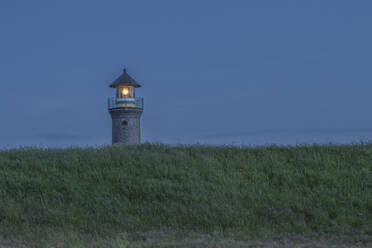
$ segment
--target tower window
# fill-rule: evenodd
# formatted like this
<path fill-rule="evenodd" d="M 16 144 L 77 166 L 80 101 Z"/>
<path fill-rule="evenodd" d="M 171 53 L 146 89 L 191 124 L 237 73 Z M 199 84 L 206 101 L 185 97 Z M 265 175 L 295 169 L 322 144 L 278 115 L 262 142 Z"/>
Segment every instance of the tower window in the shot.
<path fill-rule="evenodd" d="M 123 88 L 122 93 L 122 95 L 126 97 L 127 95 L 128 97 L 129 92 L 128 88 L 124 87 L 126 88 Z"/>
<path fill-rule="evenodd" d="M 120 98 L 134 98 L 134 87 L 132 86 L 119 86 L 117 89 L 117 97 Z"/>
<path fill-rule="evenodd" d="M 123 122 L 122 120 L 122 125 L 125 126 L 129 125 L 128 124 L 128 123 L 125 119 Z"/>

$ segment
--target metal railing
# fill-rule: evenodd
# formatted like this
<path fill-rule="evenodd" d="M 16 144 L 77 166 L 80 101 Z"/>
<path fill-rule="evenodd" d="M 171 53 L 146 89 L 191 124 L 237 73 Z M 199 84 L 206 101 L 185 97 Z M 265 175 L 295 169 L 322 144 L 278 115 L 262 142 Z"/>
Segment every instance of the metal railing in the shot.
<path fill-rule="evenodd" d="M 144 105 L 144 101 L 142 97 L 130 98 L 118 98 L 112 97 L 108 99 L 108 107 L 109 109 L 120 108 L 138 108 L 143 109 Z"/>

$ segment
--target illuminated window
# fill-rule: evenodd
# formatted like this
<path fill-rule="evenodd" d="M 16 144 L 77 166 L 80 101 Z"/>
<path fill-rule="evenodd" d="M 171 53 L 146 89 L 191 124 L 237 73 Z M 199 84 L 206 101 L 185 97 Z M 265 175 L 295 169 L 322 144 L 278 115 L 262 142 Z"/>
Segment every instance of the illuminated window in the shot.
<path fill-rule="evenodd" d="M 129 92 L 129 89 L 125 87 L 125 88 L 122 89 L 122 95 L 127 96 L 128 96 Z"/>
<path fill-rule="evenodd" d="M 120 98 L 134 98 L 134 87 L 132 86 L 120 86 L 119 88 L 118 86 L 117 93 L 117 97 Z"/>

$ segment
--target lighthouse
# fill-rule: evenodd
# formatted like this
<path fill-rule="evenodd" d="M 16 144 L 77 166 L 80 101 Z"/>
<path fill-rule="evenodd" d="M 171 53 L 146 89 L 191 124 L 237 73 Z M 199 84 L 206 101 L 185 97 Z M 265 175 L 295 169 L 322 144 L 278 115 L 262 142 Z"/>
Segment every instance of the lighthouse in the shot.
<path fill-rule="evenodd" d="M 142 86 L 128 74 L 126 69 L 124 69 L 122 75 L 118 77 L 115 81 L 110 84 L 110 88 L 115 88 L 116 92 L 115 97 L 108 98 L 108 109 L 112 119 L 112 145 L 135 145 L 140 144 L 141 136 L 140 120 L 144 107 L 143 98 L 135 96 L 135 89 Z"/>

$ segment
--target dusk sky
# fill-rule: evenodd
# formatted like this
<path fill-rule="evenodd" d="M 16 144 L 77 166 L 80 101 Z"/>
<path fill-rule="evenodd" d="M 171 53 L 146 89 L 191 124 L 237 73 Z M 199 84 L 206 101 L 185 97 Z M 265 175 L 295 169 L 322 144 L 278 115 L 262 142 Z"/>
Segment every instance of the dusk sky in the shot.
<path fill-rule="evenodd" d="M 0 147 L 39 146 L 102 145 L 111 143 L 111 119 L 107 109 L 107 98 L 114 95 L 114 90 L 107 86 L 122 73 L 124 66 L 130 75 L 143 85 L 135 94 L 145 97 L 145 108 L 142 118 L 142 141 L 167 143 L 254 144 L 279 144 L 335 142 L 345 143 L 372 139 L 372 14 L 372 0 L 269 1 L 199 0 L 176 1 L 72 0 L 55 1 L 51 0 L 0 0 Z"/>

